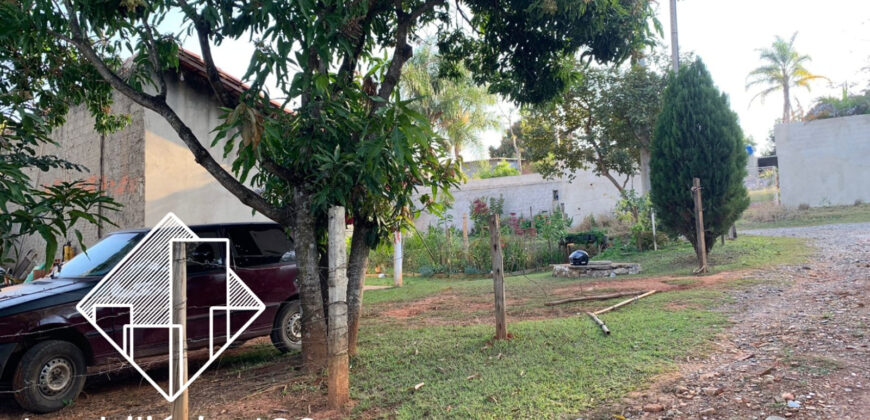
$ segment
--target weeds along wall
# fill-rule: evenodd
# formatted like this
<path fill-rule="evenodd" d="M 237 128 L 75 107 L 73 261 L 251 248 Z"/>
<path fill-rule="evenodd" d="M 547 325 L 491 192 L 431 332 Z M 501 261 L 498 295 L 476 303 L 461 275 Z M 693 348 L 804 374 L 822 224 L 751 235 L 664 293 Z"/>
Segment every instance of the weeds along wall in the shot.
<path fill-rule="evenodd" d="M 491 269 L 490 234 L 488 227 L 472 229 L 469 233 L 469 245 L 466 253 L 461 229 L 451 226 L 443 221 L 424 230 L 413 230 L 403 235 L 403 271 L 417 273 L 425 277 L 435 274 L 482 274 L 489 273 Z M 560 244 L 560 239 L 564 237 L 571 220 L 558 212 L 552 215 L 539 215 L 532 220 L 507 217 L 502 219 L 501 232 L 501 239 L 504 256 L 504 271 L 509 272 L 545 268 L 550 264 L 566 262 L 567 254 L 564 244 Z M 369 272 L 391 271 L 393 254 L 391 243 L 382 243 L 370 256 Z"/>

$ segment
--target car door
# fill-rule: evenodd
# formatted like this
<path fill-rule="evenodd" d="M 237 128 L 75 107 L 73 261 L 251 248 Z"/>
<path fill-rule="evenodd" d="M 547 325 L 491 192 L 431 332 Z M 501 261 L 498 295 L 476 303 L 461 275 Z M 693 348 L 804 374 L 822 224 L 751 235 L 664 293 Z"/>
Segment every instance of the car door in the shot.
<path fill-rule="evenodd" d="M 223 233 L 219 227 L 195 227 L 191 229 L 204 241 L 188 243 L 186 247 L 187 257 L 187 325 L 188 349 L 199 348 L 212 344 L 218 348 L 226 342 L 226 328 L 220 328 L 226 324 L 226 311 L 216 308 L 227 305 L 227 279 L 226 275 L 229 262 L 228 247 L 222 240 Z"/>
<path fill-rule="evenodd" d="M 251 224 L 226 226 L 226 233 L 231 242 L 231 248 L 234 270 L 252 291 L 266 306 L 265 310 L 246 331 L 244 337 L 251 337 L 268 333 L 273 326 L 273 322 L 278 309 L 283 302 L 297 294 L 295 282 L 297 273 L 295 249 L 294 244 L 278 224 Z"/>

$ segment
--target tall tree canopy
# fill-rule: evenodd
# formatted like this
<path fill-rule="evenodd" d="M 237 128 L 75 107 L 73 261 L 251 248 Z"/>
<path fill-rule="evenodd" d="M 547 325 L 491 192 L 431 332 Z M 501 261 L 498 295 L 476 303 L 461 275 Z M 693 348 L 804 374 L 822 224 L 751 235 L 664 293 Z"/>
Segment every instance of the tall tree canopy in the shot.
<path fill-rule="evenodd" d="M 497 97 L 487 91 L 486 86 L 478 86 L 471 78 L 470 72 L 461 65 L 457 65 L 458 71 L 450 77 L 439 74 L 443 64 L 441 58 L 429 45 L 423 45 L 406 64 L 400 84 L 403 98 L 418 98 L 410 107 L 427 116 L 434 130 L 446 139 L 453 152 L 454 159 L 459 161 L 461 150 L 469 146 L 479 146 L 478 136 L 480 132 L 498 126 L 498 121 L 489 108 L 496 103 Z"/>
<path fill-rule="evenodd" d="M 324 319 L 317 243 L 325 237 L 326 211 L 332 205 L 346 206 L 355 223 L 349 260 L 347 296 L 350 352 L 354 352 L 362 281 L 370 246 L 417 211 L 415 193 L 421 189 L 423 209 L 435 205 L 435 195 L 444 194 L 458 179 L 445 144 L 431 129 L 429 119 L 410 107 L 413 101 L 401 99 L 396 89 L 423 27 L 438 29 L 438 49 L 446 63 L 443 75 L 457 74 L 460 63 L 472 72 L 474 81 L 519 102 L 539 102 L 558 94 L 573 71 L 569 58 L 578 55 L 603 62 L 620 61 L 651 38 L 653 13 L 650 0 L 515 0 L 494 2 L 490 0 L 320 0 L 239 2 L 224 0 L 180 0 L 91 2 L 67 0 L 30 0 L 0 4 L 0 36 L 4 44 L 2 76 L 20 85 L 16 92 L 43 96 L 55 88 L 108 98 L 112 88 L 166 120 L 193 154 L 197 162 L 240 201 L 292 231 L 297 247 L 303 328 L 303 360 L 308 368 L 317 369 L 325 364 L 327 327 Z M 237 156 L 231 172 L 221 167 L 204 146 L 212 139 L 198 138 L 178 111 L 168 104 L 166 79 L 178 70 L 178 45 L 187 33 L 197 38 L 211 88 L 228 113 L 213 141 Z M 251 87 L 238 95 L 222 87 L 211 47 L 233 40 L 252 41 L 256 48 L 249 58 L 247 71 L 242 78 Z M 52 86 L 33 83 L 34 78 L 42 78 L 52 68 Z M 94 113 L 107 119 L 112 105 L 108 100 Z M 269 104 L 274 98 L 293 108 L 291 113 Z M 180 18 L 180 25 L 161 25 L 167 17 Z M 76 64 L 70 67 L 54 65 L 63 60 Z"/>
<path fill-rule="evenodd" d="M 661 106 L 661 100 L 665 79 L 662 73 L 640 66 L 632 66 L 626 69 L 612 68 L 587 68 L 581 77 L 570 83 L 565 92 L 551 102 L 525 108 L 521 128 L 522 139 L 532 156 L 550 156 L 540 161 L 536 168 L 546 176 L 558 176 L 566 173 L 570 174 L 579 169 L 591 168 L 595 173 L 608 179 L 621 193 L 625 190 L 630 177 L 636 173 L 640 160 L 641 153 L 648 149 L 652 130 Z"/>
<path fill-rule="evenodd" d="M 746 165 L 748 157 L 744 144 L 744 138 L 735 113 L 731 110 L 727 96 L 716 88 L 702 60 L 698 59 L 692 63 L 681 67 L 677 76 L 671 77 L 664 94 L 662 111 L 657 120 L 651 146 L 651 199 L 660 223 L 667 230 L 685 236 L 698 251 L 693 198 L 691 188 L 695 177 L 699 178 L 702 190 L 704 229 L 707 252 L 711 250 L 717 237 L 725 233 L 749 205 L 749 197 L 743 182 L 747 174 Z"/>
<path fill-rule="evenodd" d="M 761 89 L 751 100 L 751 102 L 758 98 L 763 101 L 768 96 L 778 91 L 782 91 L 783 99 L 783 108 L 782 123 L 791 122 L 793 113 L 791 88 L 805 88 L 809 91 L 811 82 L 825 77 L 811 73 L 804 65 L 812 60 L 809 55 L 798 53 L 794 47 L 797 31 L 787 40 L 777 35 L 771 46 L 758 50 L 762 65 L 751 71 L 747 77 L 746 86 L 747 90 L 757 87 Z"/>

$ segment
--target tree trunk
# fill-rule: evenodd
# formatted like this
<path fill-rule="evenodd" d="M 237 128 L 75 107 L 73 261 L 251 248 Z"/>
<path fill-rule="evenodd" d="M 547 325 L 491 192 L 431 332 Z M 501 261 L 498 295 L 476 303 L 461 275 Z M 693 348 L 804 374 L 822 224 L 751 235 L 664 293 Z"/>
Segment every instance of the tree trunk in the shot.
<path fill-rule="evenodd" d="M 788 82 L 786 82 L 783 87 L 784 101 L 783 108 L 783 112 L 782 123 L 786 123 L 790 122 L 791 115 L 790 96 L 790 87 L 788 86 Z"/>
<path fill-rule="evenodd" d="M 333 410 L 344 411 L 349 400 L 349 369 L 348 346 L 348 307 L 346 298 L 348 285 L 347 271 L 346 232 L 345 207 L 335 206 L 329 209 L 328 232 L 328 262 L 329 272 L 328 277 L 329 299 L 328 351 L 329 355 L 328 366 L 328 407 Z"/>
<path fill-rule="evenodd" d="M 640 157 L 640 174 L 641 178 L 642 194 L 649 194 L 651 189 L 650 166 L 650 151 L 647 147 L 641 148 Z"/>
<path fill-rule="evenodd" d="M 355 216 L 354 221 L 354 228 L 349 259 L 347 292 L 348 310 L 348 352 L 350 356 L 356 355 L 357 339 L 362 305 L 364 280 L 370 249 L 366 241 L 367 236 L 371 233 L 373 227 L 371 223 Z"/>
<path fill-rule="evenodd" d="M 315 232 L 315 220 L 311 207 L 311 194 L 297 191 L 295 195 L 296 216 L 293 230 L 295 236 L 300 294 L 302 331 L 303 338 L 302 347 L 303 368 L 309 372 L 318 372 L 327 366 L 327 333 L 321 289 L 319 263 L 319 255 Z"/>

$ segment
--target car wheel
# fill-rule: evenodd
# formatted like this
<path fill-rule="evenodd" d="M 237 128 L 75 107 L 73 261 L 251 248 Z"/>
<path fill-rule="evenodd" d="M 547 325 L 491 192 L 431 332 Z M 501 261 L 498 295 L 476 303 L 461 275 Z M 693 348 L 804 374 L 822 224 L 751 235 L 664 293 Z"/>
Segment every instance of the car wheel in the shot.
<path fill-rule="evenodd" d="M 285 353 L 294 350 L 300 350 L 302 346 L 302 338 L 301 307 L 297 299 L 283 305 L 277 314 L 271 335 L 271 339 L 273 344 L 280 352 Z"/>
<path fill-rule="evenodd" d="M 17 367 L 13 380 L 14 397 L 21 407 L 26 410 L 38 413 L 47 413 L 59 410 L 72 403 L 77 397 L 84 385 L 86 370 L 85 360 L 81 350 L 70 342 L 54 340 L 40 342 L 31 348 L 24 354 Z"/>

